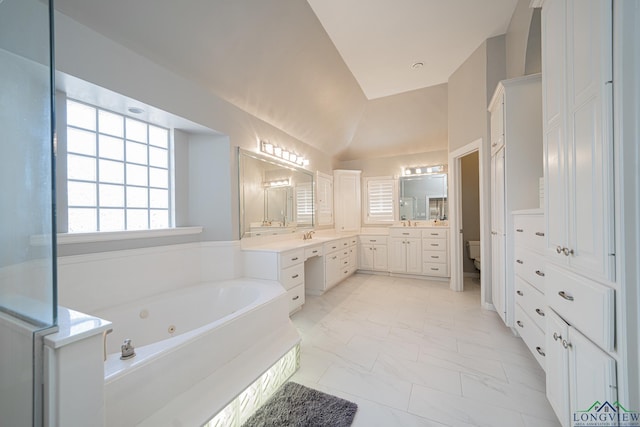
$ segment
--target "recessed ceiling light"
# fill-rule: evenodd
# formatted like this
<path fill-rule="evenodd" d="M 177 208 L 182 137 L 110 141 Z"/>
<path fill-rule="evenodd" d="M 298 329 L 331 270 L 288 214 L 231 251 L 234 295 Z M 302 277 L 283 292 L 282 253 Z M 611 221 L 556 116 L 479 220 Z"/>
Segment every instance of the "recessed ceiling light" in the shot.
<path fill-rule="evenodd" d="M 423 67 L 424 65 L 424 63 L 422 62 L 416 62 L 411 65 L 412 70 L 413 69 L 418 69 Z"/>
<path fill-rule="evenodd" d="M 145 111 L 141 108 L 135 107 L 129 107 L 128 110 L 131 113 L 136 114 L 140 114 L 144 112 Z"/>

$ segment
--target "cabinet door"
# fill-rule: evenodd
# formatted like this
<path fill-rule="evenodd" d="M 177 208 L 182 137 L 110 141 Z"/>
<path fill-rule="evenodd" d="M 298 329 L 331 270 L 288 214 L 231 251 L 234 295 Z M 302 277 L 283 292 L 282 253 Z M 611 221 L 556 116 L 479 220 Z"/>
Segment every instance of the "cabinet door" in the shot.
<path fill-rule="evenodd" d="M 611 48 L 612 26 L 612 9 L 611 0 L 568 0 L 567 5 L 567 151 L 568 183 L 567 192 L 569 203 L 568 217 L 569 239 L 567 246 L 574 253 L 568 258 L 572 267 L 592 277 L 604 280 L 613 280 L 612 240 L 607 238 L 613 235 L 612 125 L 611 120 L 611 76 L 612 53 Z"/>
<path fill-rule="evenodd" d="M 568 366 L 569 362 L 568 355 L 562 344 L 563 340 L 568 340 L 568 325 L 553 310 L 549 309 L 547 315 L 545 336 L 546 344 L 546 396 L 563 427 L 570 427 L 569 383 Z"/>
<path fill-rule="evenodd" d="M 318 205 L 317 209 L 318 217 L 318 225 L 329 225 L 333 224 L 333 199 L 334 195 L 333 188 L 333 177 L 318 172 L 317 177 L 317 201 Z"/>
<path fill-rule="evenodd" d="M 390 238 L 389 241 L 390 245 L 389 252 L 389 268 L 391 272 L 399 272 L 401 273 L 406 272 L 406 246 L 404 238 Z"/>
<path fill-rule="evenodd" d="M 340 173 L 335 175 L 335 179 L 339 182 L 334 182 L 335 190 L 336 226 L 340 231 L 359 231 L 361 222 L 360 214 L 361 210 L 360 181 L 360 175 L 353 173 Z"/>
<path fill-rule="evenodd" d="M 406 272 L 414 274 L 422 274 L 422 256 L 421 239 L 417 238 L 407 238 L 405 246 L 406 246 Z"/>
<path fill-rule="evenodd" d="M 341 274 L 341 260 L 338 252 L 334 252 L 326 255 L 325 258 L 325 290 L 336 284 L 340 280 Z"/>
<path fill-rule="evenodd" d="M 494 306 L 496 310 L 505 323 L 507 323 L 506 307 L 505 280 L 506 271 L 505 264 L 505 236 L 498 234 L 492 234 L 492 298 Z"/>
<path fill-rule="evenodd" d="M 505 234 L 505 185 L 504 181 L 505 177 L 505 150 L 503 146 L 491 159 L 491 191 L 492 205 L 491 218 L 492 222 L 491 226 L 492 230 L 502 234 Z"/>
<path fill-rule="evenodd" d="M 570 413 L 589 410 L 595 402 L 614 404 L 617 400 L 616 385 L 616 363 L 614 359 L 599 348 L 573 327 L 569 327 L 568 343 L 569 363 L 569 377 Z"/>
<path fill-rule="evenodd" d="M 504 97 L 502 101 L 497 104 L 495 108 L 491 113 L 490 125 L 491 127 L 490 131 L 491 133 L 491 153 L 493 154 L 499 150 L 504 144 Z"/>
<path fill-rule="evenodd" d="M 375 268 L 374 265 L 374 245 L 361 245 L 360 248 L 360 258 L 359 256 L 360 261 L 359 265 L 361 269 L 367 270 L 371 270 Z"/>
<path fill-rule="evenodd" d="M 373 264 L 373 269 L 380 271 L 388 271 L 388 260 L 387 245 L 374 245 L 373 248 L 374 255 Z"/>

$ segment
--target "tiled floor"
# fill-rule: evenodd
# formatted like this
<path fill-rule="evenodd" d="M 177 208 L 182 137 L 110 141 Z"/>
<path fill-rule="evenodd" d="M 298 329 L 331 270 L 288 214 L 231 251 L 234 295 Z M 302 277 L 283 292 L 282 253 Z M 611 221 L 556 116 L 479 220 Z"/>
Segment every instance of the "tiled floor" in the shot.
<path fill-rule="evenodd" d="M 458 293 L 448 290 L 448 283 L 383 276 L 356 274 L 320 297 L 307 296 L 303 310 L 291 317 L 302 336 L 301 367 L 292 380 L 355 402 L 359 408 L 353 425 L 357 427 L 434 426 L 546 427 L 559 425 L 545 397 L 544 373 L 520 339 L 515 337 L 495 313 L 480 309 L 480 287 L 477 281 L 467 280 L 464 292 Z"/>

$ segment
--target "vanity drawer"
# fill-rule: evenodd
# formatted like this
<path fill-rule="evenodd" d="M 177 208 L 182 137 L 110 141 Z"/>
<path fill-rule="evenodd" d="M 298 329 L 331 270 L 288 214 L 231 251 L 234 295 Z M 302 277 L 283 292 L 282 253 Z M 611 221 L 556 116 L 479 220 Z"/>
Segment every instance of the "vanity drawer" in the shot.
<path fill-rule="evenodd" d="M 545 262 L 544 257 L 521 247 L 514 247 L 515 269 L 515 273 L 535 287 L 544 294 L 545 292 Z"/>
<path fill-rule="evenodd" d="M 515 246 L 525 247 L 537 251 L 542 252 L 545 246 L 544 219 L 543 215 L 514 215 L 514 242 Z"/>
<path fill-rule="evenodd" d="M 442 229 L 432 228 L 434 229 L 430 229 L 422 230 L 422 238 L 425 239 L 446 239 L 447 237 L 447 229 Z"/>
<path fill-rule="evenodd" d="M 280 278 L 280 282 L 285 289 L 290 289 L 301 284 L 304 284 L 304 263 L 301 263 L 281 270 Z"/>
<path fill-rule="evenodd" d="M 292 289 L 288 290 L 287 295 L 289 303 L 289 312 L 290 314 L 296 311 L 304 304 L 305 300 L 305 296 L 304 285 L 299 285 Z"/>
<path fill-rule="evenodd" d="M 306 248 L 305 249 L 305 260 L 315 256 L 322 256 L 323 254 L 323 246 L 319 244 L 318 245 Z"/>
<path fill-rule="evenodd" d="M 423 257 L 422 257 L 424 262 L 433 263 L 442 263 L 446 264 L 447 262 L 447 255 L 446 251 L 436 251 L 427 250 L 423 251 Z"/>
<path fill-rule="evenodd" d="M 546 263 L 546 304 L 573 326 L 606 351 L 613 351 L 614 339 L 614 290 L 551 264 Z"/>
<path fill-rule="evenodd" d="M 422 238 L 422 229 L 412 229 L 408 227 L 404 227 L 402 228 L 391 228 L 388 234 L 392 237 L 401 237 Z"/>
<path fill-rule="evenodd" d="M 280 255 L 280 267 L 283 269 L 299 263 L 304 263 L 304 248 L 294 250 L 285 252 Z"/>
<path fill-rule="evenodd" d="M 531 285 L 520 278 L 516 276 L 515 281 L 516 296 L 515 297 L 516 303 L 519 304 L 522 309 L 536 324 L 543 331 L 546 327 L 546 313 L 547 309 L 544 295 Z"/>
<path fill-rule="evenodd" d="M 365 236 L 359 236 L 359 240 L 360 244 L 387 244 L 387 236 L 381 236 L 367 235 Z"/>
<path fill-rule="evenodd" d="M 429 239 L 423 239 L 422 243 L 423 251 L 447 251 L 447 239 Z"/>
<path fill-rule="evenodd" d="M 339 240 L 333 240 L 323 244 L 324 253 L 327 254 L 333 252 L 342 248 L 342 247 Z"/>
<path fill-rule="evenodd" d="M 439 263 L 423 262 L 423 274 L 431 276 L 448 277 L 448 265 L 446 264 Z"/>
<path fill-rule="evenodd" d="M 545 334 L 535 323 L 522 309 L 520 306 L 516 305 L 515 312 L 515 328 L 544 371 L 546 366 L 545 357 L 546 352 L 545 347 Z"/>

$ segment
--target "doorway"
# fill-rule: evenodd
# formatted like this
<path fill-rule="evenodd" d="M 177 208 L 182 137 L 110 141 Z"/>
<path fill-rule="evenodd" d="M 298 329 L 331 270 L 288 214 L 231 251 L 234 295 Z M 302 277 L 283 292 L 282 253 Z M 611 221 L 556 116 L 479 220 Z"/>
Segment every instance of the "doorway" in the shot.
<path fill-rule="evenodd" d="M 486 219 L 489 218 L 488 205 L 485 201 L 489 191 L 487 187 L 489 182 L 485 175 L 484 161 L 486 157 L 482 139 L 478 139 L 450 153 L 449 158 L 449 172 L 450 228 L 451 232 L 450 236 L 451 280 L 450 288 L 454 291 L 464 291 L 465 259 L 468 253 L 465 247 L 465 241 L 473 240 L 473 236 L 479 236 L 480 246 L 480 285 L 481 305 L 486 308 L 492 308 L 490 290 L 490 261 L 484 254 L 489 254 L 488 236 L 490 235 L 489 225 Z M 463 158 L 472 159 L 466 156 L 475 155 L 477 152 L 478 178 L 478 192 L 477 221 L 478 225 L 476 231 L 472 225 L 469 230 L 465 230 L 463 210 Z"/>

